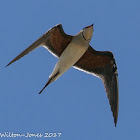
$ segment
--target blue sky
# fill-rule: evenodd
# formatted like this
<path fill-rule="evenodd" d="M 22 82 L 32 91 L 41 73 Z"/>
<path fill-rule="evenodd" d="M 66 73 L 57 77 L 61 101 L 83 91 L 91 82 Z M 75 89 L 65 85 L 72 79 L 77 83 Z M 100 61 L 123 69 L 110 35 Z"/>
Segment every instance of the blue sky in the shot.
<path fill-rule="evenodd" d="M 28 133 L 40 133 L 45 135 L 45 132 L 61 133 L 61 137 L 49 138 L 56 140 L 77 140 L 94 139 L 98 140 L 113 139 L 113 140 L 124 139 L 130 140 L 140 138 L 140 105 L 139 80 L 140 58 L 139 54 L 140 50 L 140 1 L 136 0 L 119 0 L 115 1 L 109 0 L 93 0 L 77 1 L 73 0 L 69 1 L 61 0 L 35 0 L 25 1 L 11 0 L 13 1 L 0 0 L 0 49 L 0 86 L 0 133 L 9 132 L 24 134 Z M 104 51 L 108 50 L 113 52 L 118 67 L 119 79 L 119 114 L 117 126 L 115 129 L 112 114 L 107 97 L 101 80 L 97 78 L 72 68 L 67 71 L 61 78 L 47 87 L 40 96 L 38 93 L 47 81 L 49 76 L 58 60 L 43 48 L 38 48 L 28 55 L 6 68 L 5 67 L 10 61 L 39 37 L 50 28 L 59 23 L 62 23 L 64 30 L 67 34 L 75 35 L 77 33 L 84 27 L 93 23 L 94 21 L 94 32 L 93 37 L 90 43 L 94 49 Z M 33 138 L 18 137 L 15 139 L 46 139 L 44 138 Z"/>

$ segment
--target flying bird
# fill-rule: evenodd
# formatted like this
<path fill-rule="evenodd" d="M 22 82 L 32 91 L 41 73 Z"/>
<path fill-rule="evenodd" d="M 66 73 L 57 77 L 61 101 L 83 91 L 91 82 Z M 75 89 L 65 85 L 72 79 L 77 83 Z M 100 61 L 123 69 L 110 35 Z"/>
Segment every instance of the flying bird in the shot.
<path fill-rule="evenodd" d="M 54 68 L 46 84 L 43 88 L 39 93 L 39 94 L 51 83 L 56 80 L 65 72 L 71 67 L 73 67 L 77 69 L 95 76 L 100 78 L 102 81 L 104 85 L 111 108 L 113 114 L 115 126 L 117 122 L 118 116 L 119 92 L 118 94 L 118 77 L 117 66 L 114 57 L 112 53 L 108 51 L 97 51 L 90 46 L 90 41 L 92 37 L 94 29 L 93 28 L 93 24 L 84 28 L 77 34 L 75 36 L 69 35 L 65 33 L 61 24 L 59 24 L 50 29 L 45 33 L 31 45 L 10 62 L 6 67 L 18 60 L 25 55 L 26 55 L 35 49 L 41 46 L 45 47 L 47 50 L 55 56 L 59 58 L 59 59 Z"/>

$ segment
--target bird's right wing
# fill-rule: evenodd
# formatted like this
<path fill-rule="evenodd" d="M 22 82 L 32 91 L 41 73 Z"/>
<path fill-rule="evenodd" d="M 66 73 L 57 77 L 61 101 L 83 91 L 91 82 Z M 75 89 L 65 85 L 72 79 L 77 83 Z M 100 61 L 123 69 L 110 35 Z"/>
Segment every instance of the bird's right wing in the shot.
<path fill-rule="evenodd" d="M 67 46 L 71 41 L 72 40 L 72 36 L 65 34 L 65 33 L 61 24 L 59 24 L 55 26 L 49 30 L 38 39 L 26 49 L 22 52 L 9 63 L 6 66 L 6 67 L 13 63 L 14 62 L 18 60 L 25 55 L 26 55 L 32 51 L 40 46 L 43 46 L 54 55 L 57 57 L 59 57 Z"/>
<path fill-rule="evenodd" d="M 74 66 L 75 68 L 88 73 L 96 76 L 100 78 L 102 81 L 104 85 L 111 108 L 111 109 L 113 113 L 114 120 L 115 126 L 116 126 L 118 115 L 118 108 L 119 100 L 118 83 L 118 79 L 117 66 L 114 57 L 112 53 L 108 51 L 98 51 L 94 50 L 90 45 L 89 47 L 85 54 L 79 59 Z"/>

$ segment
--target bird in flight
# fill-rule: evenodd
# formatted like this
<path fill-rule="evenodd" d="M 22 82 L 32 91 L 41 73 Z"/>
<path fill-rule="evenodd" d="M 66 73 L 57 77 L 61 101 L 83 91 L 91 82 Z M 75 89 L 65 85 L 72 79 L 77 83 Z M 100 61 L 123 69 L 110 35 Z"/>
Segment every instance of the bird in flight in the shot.
<path fill-rule="evenodd" d="M 35 49 L 41 46 L 45 47 L 47 50 L 55 56 L 59 58 L 59 59 L 54 68 L 46 84 L 43 88 L 39 93 L 39 94 L 51 83 L 56 80 L 65 72 L 71 67 L 73 67 L 77 69 L 92 75 L 99 77 L 102 81 L 104 85 L 111 108 L 113 114 L 115 126 L 117 122 L 118 116 L 119 92 L 118 94 L 118 77 L 117 66 L 114 57 L 112 53 L 108 51 L 97 51 L 90 46 L 90 41 L 92 37 L 94 29 L 93 28 L 93 24 L 84 28 L 77 34 L 75 36 L 69 35 L 65 33 L 61 24 L 58 24 L 49 30 L 45 33 L 38 39 L 26 49 L 22 52 L 9 63 L 6 67 L 18 60 L 25 55 L 26 55 Z"/>

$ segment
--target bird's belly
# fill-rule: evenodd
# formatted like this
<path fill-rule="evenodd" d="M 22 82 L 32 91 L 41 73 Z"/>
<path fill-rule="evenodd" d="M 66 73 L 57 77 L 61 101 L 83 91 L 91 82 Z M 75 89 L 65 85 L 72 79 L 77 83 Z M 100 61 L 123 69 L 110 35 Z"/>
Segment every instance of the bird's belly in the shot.
<path fill-rule="evenodd" d="M 66 49 L 65 49 L 61 55 L 59 60 L 57 64 L 57 65 L 59 68 L 60 72 L 62 72 L 62 73 L 66 71 L 76 63 L 82 56 L 86 51 L 88 47 L 88 45 L 86 46 L 71 44 L 70 43 Z"/>

